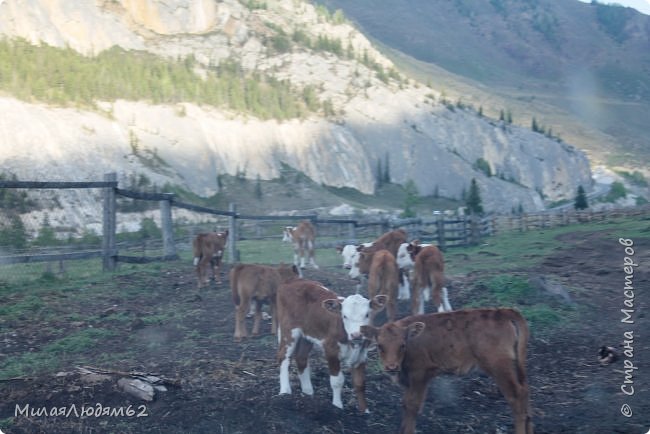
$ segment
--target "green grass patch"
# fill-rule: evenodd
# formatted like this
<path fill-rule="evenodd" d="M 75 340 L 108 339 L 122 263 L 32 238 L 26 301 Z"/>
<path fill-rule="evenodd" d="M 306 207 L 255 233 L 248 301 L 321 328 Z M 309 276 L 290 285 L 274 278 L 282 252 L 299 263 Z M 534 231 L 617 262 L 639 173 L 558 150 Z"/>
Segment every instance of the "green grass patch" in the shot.
<path fill-rule="evenodd" d="M 7 430 L 12 427 L 14 423 L 13 420 L 15 418 L 11 417 L 7 417 L 9 418 L 1 419 L 0 420 L 0 429 L 5 429 Z"/>
<path fill-rule="evenodd" d="M 246 240 L 237 243 L 237 247 L 240 253 L 240 261 L 246 263 L 275 264 L 283 263 L 288 264 L 293 264 L 293 248 L 291 244 L 282 241 L 279 234 L 277 238 L 260 240 Z M 342 262 L 340 255 L 333 246 L 329 248 L 317 248 L 315 251 L 315 261 L 321 267 L 340 266 Z M 337 240 L 332 237 L 318 237 L 316 243 L 333 243 Z M 281 230 L 277 233 L 281 234 Z"/>
<path fill-rule="evenodd" d="M 27 352 L 14 357 L 8 357 L 0 366 L 0 379 L 4 379 L 32 374 L 43 371 L 52 371 L 57 369 L 65 363 L 65 360 L 72 356 L 79 361 L 85 358 L 79 356 L 91 350 L 95 350 L 100 342 L 112 337 L 116 334 L 110 330 L 89 328 L 78 331 L 44 346 L 41 351 Z"/>
<path fill-rule="evenodd" d="M 620 237 L 636 239 L 650 237 L 650 218 L 618 218 L 605 222 L 595 222 L 580 224 L 575 224 L 536 231 L 520 232 L 514 231 L 504 232 L 498 236 L 484 238 L 481 244 L 476 246 L 450 248 L 445 253 L 445 265 L 447 274 L 467 274 L 474 271 L 490 271 L 494 270 L 507 271 L 515 270 L 536 265 L 555 250 L 563 248 L 564 244 L 558 237 L 571 232 L 582 232 L 586 234 L 597 231 L 606 231 L 611 234 L 612 240 L 616 240 Z"/>
<path fill-rule="evenodd" d="M 550 299 L 548 295 L 541 294 L 529 285 L 527 277 L 511 274 L 505 274 L 491 277 L 477 282 L 475 293 L 482 294 L 466 306 L 476 308 L 489 306 L 498 307 L 516 307 L 528 321 L 530 329 L 535 333 L 545 334 L 578 318 L 579 314 L 574 307 L 565 305 Z"/>

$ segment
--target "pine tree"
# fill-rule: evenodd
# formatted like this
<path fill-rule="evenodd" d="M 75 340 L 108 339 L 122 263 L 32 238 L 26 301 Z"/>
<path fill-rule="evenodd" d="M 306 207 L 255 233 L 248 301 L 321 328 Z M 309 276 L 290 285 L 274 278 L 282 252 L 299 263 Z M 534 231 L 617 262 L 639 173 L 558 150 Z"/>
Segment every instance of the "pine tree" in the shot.
<path fill-rule="evenodd" d="M 587 199 L 584 188 L 580 184 L 577 190 L 577 194 L 575 198 L 574 207 L 577 210 L 582 210 L 588 208 L 588 204 Z"/>
<path fill-rule="evenodd" d="M 405 191 L 404 210 L 400 217 L 407 218 L 415 217 L 416 214 L 412 208 L 415 205 L 419 202 L 419 193 L 416 185 L 413 180 L 409 180 L 404 187 Z"/>
<path fill-rule="evenodd" d="M 383 183 L 388 184 L 391 182 L 390 169 L 389 153 L 386 153 L 386 157 L 384 162 Z"/>
<path fill-rule="evenodd" d="M 539 127 L 537 121 L 535 117 L 532 118 L 532 123 L 531 128 L 533 132 L 537 132 L 539 131 Z"/>
<path fill-rule="evenodd" d="M 255 190 L 255 196 L 257 199 L 261 199 L 262 197 L 262 191 L 261 182 L 259 174 L 258 174 L 256 179 Z"/>
<path fill-rule="evenodd" d="M 381 159 L 378 159 L 377 162 L 376 174 L 376 178 L 377 188 L 381 188 L 383 185 L 383 176 L 382 172 Z"/>
<path fill-rule="evenodd" d="M 482 200 L 481 200 L 479 188 L 475 178 L 472 179 L 469 192 L 466 201 L 466 205 L 471 214 L 482 214 L 483 212 Z"/>

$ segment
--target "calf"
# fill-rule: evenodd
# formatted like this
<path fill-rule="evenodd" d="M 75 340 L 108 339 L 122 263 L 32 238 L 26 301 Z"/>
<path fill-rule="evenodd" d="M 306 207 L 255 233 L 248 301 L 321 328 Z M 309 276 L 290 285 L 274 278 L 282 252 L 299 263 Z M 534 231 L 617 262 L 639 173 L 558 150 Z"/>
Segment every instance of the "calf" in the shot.
<path fill-rule="evenodd" d="M 381 309 L 385 302 L 385 296 L 377 296 L 371 301 L 357 294 L 342 298 L 332 291 L 313 281 L 299 279 L 280 286 L 277 293 L 278 335 L 279 346 L 277 356 L 280 367 L 280 394 L 290 394 L 289 366 L 291 358 L 295 358 L 302 392 L 309 395 L 313 394 L 309 361 L 309 354 L 315 344 L 323 350 L 328 366 L 333 394 L 332 403 L 339 408 L 343 408 L 341 395 L 344 383 L 343 367 L 351 368 L 353 384 L 360 412 L 368 412 L 365 396 L 365 371 L 369 341 L 363 339 L 360 330 L 361 326 L 369 324 L 369 316 L 371 312 Z"/>
<path fill-rule="evenodd" d="M 356 245 L 350 244 L 343 246 L 336 247 L 339 254 L 340 253 L 343 258 L 343 268 L 348 270 L 352 268 L 353 264 L 357 262 L 359 254 L 357 250 L 359 246 L 369 247 L 373 243 L 363 243 L 360 245 Z"/>
<path fill-rule="evenodd" d="M 238 341 L 248 336 L 245 321 L 249 307 L 254 311 L 254 322 L 252 332 L 253 336 L 259 334 L 262 315 L 261 307 L 264 302 L 270 305 L 272 324 L 272 333 L 276 334 L 277 325 L 276 294 L 278 286 L 298 277 L 299 273 L 295 266 L 282 265 L 275 267 L 253 264 L 238 264 L 231 269 L 229 277 L 233 301 L 235 305 L 235 326 L 234 339 Z"/>
<path fill-rule="evenodd" d="M 403 243 L 399 246 L 396 258 L 397 263 L 400 270 L 400 282 L 398 298 L 406 300 L 410 298 L 410 276 L 414 263 L 414 259 L 417 253 L 413 249 L 429 246 L 431 244 L 420 244 L 418 239 L 407 243 Z M 428 301 L 428 293 L 425 293 L 425 300 Z"/>
<path fill-rule="evenodd" d="M 406 232 L 402 229 L 398 229 L 386 233 L 376 240 L 369 246 L 358 246 L 356 251 L 367 253 L 365 261 L 359 257 L 354 261 L 349 273 L 350 277 L 355 278 L 368 274 L 372 257 L 369 257 L 376 252 L 384 249 L 389 251 L 394 256 L 396 256 L 399 247 L 402 243 L 406 242 L 407 236 Z"/>
<path fill-rule="evenodd" d="M 444 262 L 442 254 L 436 246 L 431 245 L 426 247 L 418 248 L 414 256 L 413 276 L 411 284 L 411 308 L 412 314 L 420 314 L 424 313 L 424 302 L 429 300 L 432 294 L 434 305 L 438 307 L 438 311 L 451 311 L 452 309 L 448 299 L 448 294 L 447 290 L 444 286 Z"/>
<path fill-rule="evenodd" d="M 377 295 L 382 294 L 387 297 L 386 304 L 386 310 L 389 321 L 394 321 L 396 315 L 397 293 L 399 283 L 398 279 L 399 271 L 394 256 L 387 250 L 380 250 L 372 255 L 372 260 L 370 265 L 368 281 L 368 295 L 370 299 Z M 374 314 L 370 315 L 370 324 L 374 324 Z M 360 255 L 367 255 L 364 251 Z"/>
<path fill-rule="evenodd" d="M 302 269 L 306 268 L 306 260 L 313 268 L 318 269 L 314 259 L 314 252 L 316 231 L 312 224 L 308 221 L 303 221 L 296 227 L 285 227 L 283 234 L 283 242 L 291 242 L 294 250 L 294 264 Z"/>
<path fill-rule="evenodd" d="M 404 387 L 403 404 L 403 415 L 399 434 L 411 434 L 415 432 L 416 418 L 423 405 L 429 381 L 438 374 L 447 373 L 462 375 L 477 367 L 484 371 L 493 378 L 512 409 L 516 434 L 533 434 L 532 415 L 529 400 L 529 389 L 526 376 L 526 354 L 529 332 L 527 323 L 517 310 L 502 308 L 498 309 L 479 309 L 411 316 L 398 321 L 384 324 L 381 328 L 365 326 L 360 329 L 367 338 L 375 340 L 384 371 L 390 375 L 393 381 L 398 382 Z"/>
<path fill-rule="evenodd" d="M 221 262 L 227 241 L 229 232 L 227 230 L 223 232 L 216 232 L 200 233 L 193 239 L 193 263 L 196 268 L 198 281 L 197 286 L 199 289 L 203 286 L 208 283 L 208 271 L 212 270 L 213 277 L 217 283 L 221 283 L 220 268 Z"/>

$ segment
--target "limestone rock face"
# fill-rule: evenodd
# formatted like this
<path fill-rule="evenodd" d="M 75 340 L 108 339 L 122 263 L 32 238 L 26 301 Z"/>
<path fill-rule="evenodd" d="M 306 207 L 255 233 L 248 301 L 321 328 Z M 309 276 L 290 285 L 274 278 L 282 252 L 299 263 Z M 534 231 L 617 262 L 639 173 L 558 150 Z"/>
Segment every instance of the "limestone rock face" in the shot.
<path fill-rule="evenodd" d="M 265 8 L 248 8 L 245 1 L 174 0 L 0 0 L 0 35 L 72 48 L 88 56 L 115 45 L 134 50 L 144 50 L 175 59 L 193 54 L 198 62 L 197 72 L 230 57 L 240 62 L 246 72 L 257 71 L 291 82 L 298 92 L 308 85 L 318 90 L 318 99 L 331 102 L 336 114 L 328 118 L 316 113 L 307 118 L 285 121 L 263 120 L 222 109 L 188 103 L 157 105 L 125 100 L 98 102 L 98 109 L 62 108 L 20 101 L 4 94 L 0 99 L 0 171 L 15 173 L 20 179 L 99 180 L 104 172 L 117 171 L 123 180 L 129 173 L 144 174 L 159 186 L 168 183 L 183 186 L 202 196 L 217 193 L 217 175 L 244 173 L 247 178 L 276 178 L 283 163 L 298 169 L 320 184 L 353 187 L 365 193 L 374 192 L 376 163 L 389 159 L 392 182 L 414 181 L 420 193 L 459 198 L 474 177 L 479 182 L 486 210 L 509 211 L 520 204 L 527 210 L 543 209 L 543 199 L 552 201 L 574 197 L 578 185 L 592 189 L 589 163 L 583 152 L 523 128 L 480 117 L 473 110 L 446 107 L 438 91 L 402 77 L 379 77 L 378 70 L 388 71 L 394 66 L 346 21 L 323 16 L 311 3 L 299 0 L 264 0 Z M 280 29 L 301 30 L 314 40 L 323 36 L 340 41 L 345 55 L 296 45 L 281 54 L 269 47 L 268 40 Z M 488 163 L 494 176 L 489 177 L 475 167 L 480 158 Z"/>

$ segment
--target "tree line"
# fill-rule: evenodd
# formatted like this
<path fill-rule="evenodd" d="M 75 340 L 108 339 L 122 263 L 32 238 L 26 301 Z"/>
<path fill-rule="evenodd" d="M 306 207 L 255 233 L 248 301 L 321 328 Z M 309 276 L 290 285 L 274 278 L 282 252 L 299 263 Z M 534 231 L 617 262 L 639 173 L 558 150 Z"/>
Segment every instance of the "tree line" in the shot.
<path fill-rule="evenodd" d="M 225 108 L 254 115 L 262 119 L 285 119 L 298 118 L 321 109 L 320 103 L 305 99 L 305 94 L 294 88 L 288 80 L 280 80 L 256 72 L 246 73 L 239 62 L 231 59 L 209 66 L 203 78 L 195 72 L 200 66 L 193 56 L 175 60 L 167 60 L 152 54 L 114 47 L 91 57 L 84 56 L 69 48 L 58 48 L 44 44 L 34 45 L 23 39 L 0 39 L 0 89 L 20 99 L 27 101 L 38 101 L 64 106 L 94 107 L 96 100 L 113 101 L 117 99 L 149 101 L 154 104 L 189 102 Z"/>

